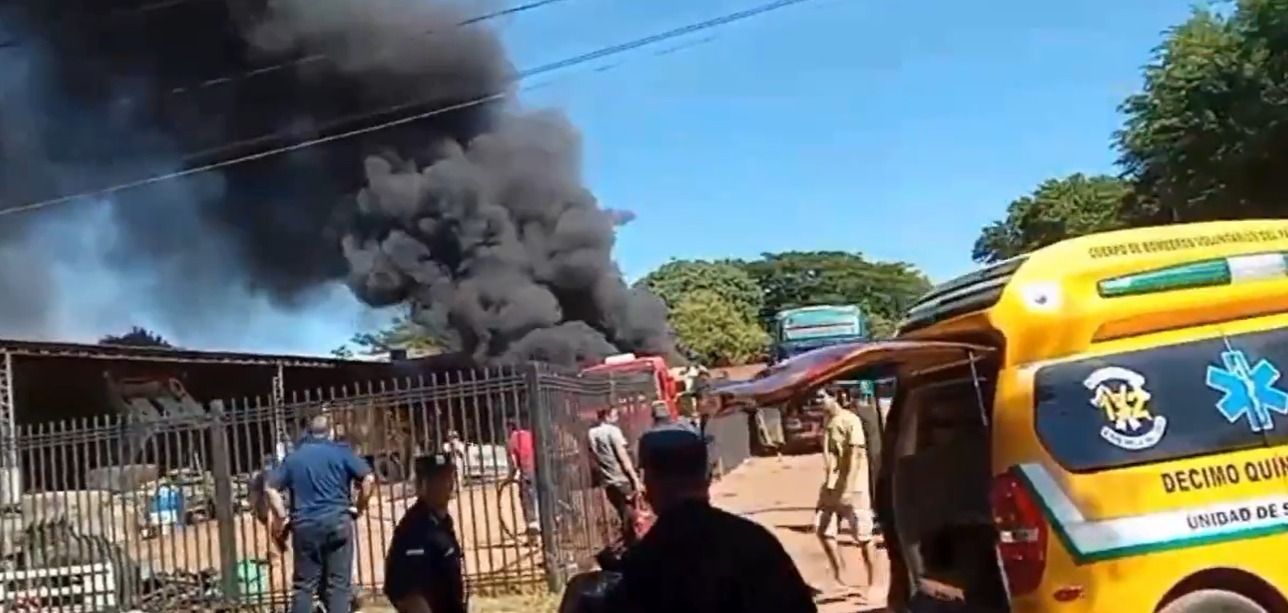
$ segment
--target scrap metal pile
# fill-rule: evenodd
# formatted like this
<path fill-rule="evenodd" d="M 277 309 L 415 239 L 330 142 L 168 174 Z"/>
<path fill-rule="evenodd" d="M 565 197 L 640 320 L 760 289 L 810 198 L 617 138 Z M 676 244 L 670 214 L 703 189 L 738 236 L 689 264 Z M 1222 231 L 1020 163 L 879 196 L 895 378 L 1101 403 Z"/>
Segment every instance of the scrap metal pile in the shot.
<path fill-rule="evenodd" d="M 246 601 L 268 598 L 267 587 L 241 574 L 258 575 L 257 561 L 246 561 L 247 569 L 238 568 L 239 591 L 248 592 L 240 599 L 226 597 L 219 571 L 213 568 L 152 571 L 148 562 L 133 558 L 121 544 L 154 538 L 169 526 L 190 525 L 214 518 L 214 481 L 209 472 L 189 469 L 171 470 L 157 477 L 155 470 L 137 470 L 127 479 L 117 470 L 112 484 L 100 484 L 101 499 L 84 491 L 43 493 L 31 497 L 20 515 L 16 513 L 6 518 L 5 550 L 0 561 L 0 593 L 5 595 L 0 610 L 111 610 L 156 612 L 182 610 L 230 610 L 263 603 Z M 245 508 L 250 489 L 249 478 L 234 479 L 234 509 Z"/>

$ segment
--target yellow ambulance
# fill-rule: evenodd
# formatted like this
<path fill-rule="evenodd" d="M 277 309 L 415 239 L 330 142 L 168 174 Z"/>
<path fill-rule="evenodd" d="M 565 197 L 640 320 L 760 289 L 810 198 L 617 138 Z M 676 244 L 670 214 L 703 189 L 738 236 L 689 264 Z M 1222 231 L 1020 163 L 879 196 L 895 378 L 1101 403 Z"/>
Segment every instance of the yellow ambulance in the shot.
<path fill-rule="evenodd" d="M 963 599 L 980 611 L 1147 613 L 1288 613 L 1288 377 L 1288 220 L 1248 220 L 1134 229 L 1072 239 L 941 284 L 910 308 L 895 340 L 822 349 L 776 365 L 755 380 L 718 389 L 724 407 L 754 406 L 796 397 L 837 378 L 897 378 L 884 439 L 875 504 L 884 526 L 895 573 L 890 599 L 896 609 L 917 598 Z"/>

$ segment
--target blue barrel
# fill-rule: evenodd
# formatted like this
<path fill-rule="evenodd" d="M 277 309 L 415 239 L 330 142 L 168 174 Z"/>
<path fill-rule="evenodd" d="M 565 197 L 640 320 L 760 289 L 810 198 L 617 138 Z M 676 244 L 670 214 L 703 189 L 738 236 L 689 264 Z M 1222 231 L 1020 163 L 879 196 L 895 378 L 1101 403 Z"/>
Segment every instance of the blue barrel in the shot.
<path fill-rule="evenodd" d="M 153 525 L 173 525 L 181 523 L 183 516 L 184 498 L 181 489 L 168 485 L 161 485 L 157 489 L 152 499 L 149 509 Z"/>

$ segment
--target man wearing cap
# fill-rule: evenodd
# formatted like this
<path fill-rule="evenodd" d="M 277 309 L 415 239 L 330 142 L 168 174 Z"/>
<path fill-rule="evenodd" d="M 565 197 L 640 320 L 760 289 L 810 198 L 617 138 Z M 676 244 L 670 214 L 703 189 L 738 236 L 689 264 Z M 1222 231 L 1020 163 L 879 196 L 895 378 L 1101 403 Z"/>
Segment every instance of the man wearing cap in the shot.
<path fill-rule="evenodd" d="M 456 469 L 449 453 L 444 452 L 416 458 L 414 466 L 417 499 L 400 520 L 395 528 L 386 556 L 384 592 L 398 613 L 466 613 L 468 606 L 462 569 L 463 555 L 448 508 L 456 486 Z"/>
<path fill-rule="evenodd" d="M 665 401 L 659 401 L 652 402 L 651 407 L 652 425 L 655 427 L 664 426 L 670 424 L 674 421 L 670 410 Z"/>
<path fill-rule="evenodd" d="M 838 586 L 845 586 L 842 576 L 844 562 L 836 545 L 836 525 L 844 520 L 851 536 L 860 547 L 869 589 L 873 585 L 875 548 L 872 535 L 871 501 L 869 493 L 865 435 L 861 418 L 841 405 L 837 390 L 819 389 L 814 398 L 823 406 L 826 418 L 823 430 L 824 480 L 820 488 L 815 517 L 815 530 L 830 564 L 834 579 Z"/>
<path fill-rule="evenodd" d="M 324 598 L 327 610 L 333 612 L 350 610 L 352 602 L 352 574 L 354 550 L 354 520 L 367 509 L 374 487 L 374 480 L 369 464 L 355 454 L 348 445 L 334 441 L 330 415 L 323 413 L 310 418 L 304 438 L 267 477 L 264 490 L 275 524 L 281 527 L 274 536 L 275 541 L 283 542 L 283 535 L 288 529 L 293 553 L 293 593 L 289 613 L 313 613 L 315 595 Z M 356 502 L 351 500 L 351 489 L 356 482 L 359 490 Z M 283 492 L 290 492 L 290 509 L 287 513 Z"/>
<path fill-rule="evenodd" d="M 667 613 L 725 611 L 744 613 L 816 613 L 811 591 L 788 554 L 771 532 L 754 522 L 714 507 L 710 504 L 707 443 L 699 432 L 681 423 L 646 431 L 640 442 L 640 459 L 647 501 L 657 513 L 658 520 L 636 545 L 626 551 L 619 566 L 621 579 L 608 595 L 605 610 L 620 613 Z"/>

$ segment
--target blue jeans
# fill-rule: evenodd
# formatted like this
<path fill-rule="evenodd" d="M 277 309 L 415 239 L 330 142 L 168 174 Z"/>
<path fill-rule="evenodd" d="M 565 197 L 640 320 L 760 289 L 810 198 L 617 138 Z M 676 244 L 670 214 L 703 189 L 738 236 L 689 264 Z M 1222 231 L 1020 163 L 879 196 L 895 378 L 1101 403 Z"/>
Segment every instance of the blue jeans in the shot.
<path fill-rule="evenodd" d="M 352 579 L 352 569 L 354 546 L 354 526 L 351 516 L 345 515 L 320 519 L 305 519 L 292 524 L 293 574 L 293 594 L 289 613 L 313 613 L 315 595 L 324 603 L 329 613 L 349 613 L 351 609 Z"/>

